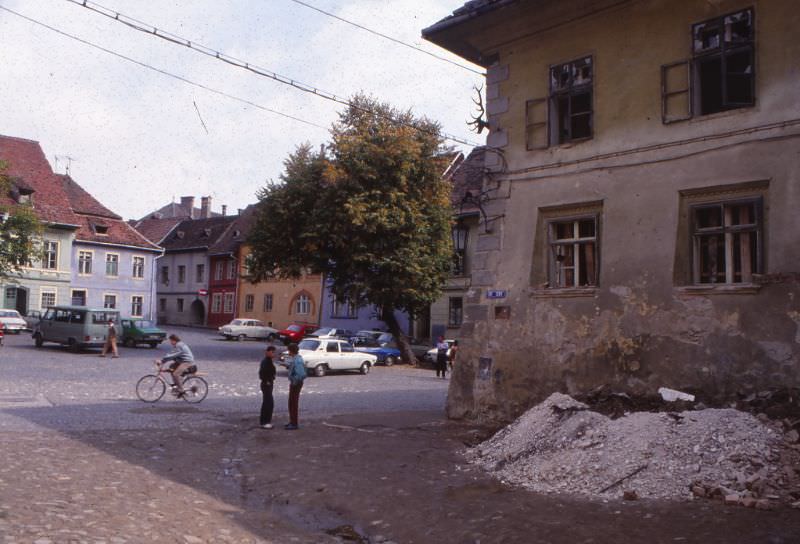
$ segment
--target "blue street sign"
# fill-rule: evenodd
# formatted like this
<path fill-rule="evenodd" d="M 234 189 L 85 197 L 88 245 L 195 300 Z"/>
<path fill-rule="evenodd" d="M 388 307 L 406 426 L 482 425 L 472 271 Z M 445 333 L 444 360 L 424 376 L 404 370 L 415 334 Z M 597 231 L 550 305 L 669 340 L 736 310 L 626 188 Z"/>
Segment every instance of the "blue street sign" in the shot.
<path fill-rule="evenodd" d="M 487 298 L 490 299 L 501 299 L 506 298 L 507 294 L 507 290 L 488 290 L 487 293 Z"/>

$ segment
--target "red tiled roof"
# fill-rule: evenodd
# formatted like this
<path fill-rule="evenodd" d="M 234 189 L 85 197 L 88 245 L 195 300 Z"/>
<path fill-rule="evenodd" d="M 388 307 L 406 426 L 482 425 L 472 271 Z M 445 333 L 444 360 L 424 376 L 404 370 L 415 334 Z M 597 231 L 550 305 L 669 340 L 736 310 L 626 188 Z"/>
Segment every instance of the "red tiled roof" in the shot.
<path fill-rule="evenodd" d="M 173 229 L 177 225 L 184 219 L 182 218 L 169 217 L 160 219 L 156 218 L 151 218 L 132 222 L 132 226 L 140 233 L 149 240 L 160 245 L 162 241 Z"/>
<path fill-rule="evenodd" d="M 240 215 L 234 216 L 235 219 L 209 250 L 210 255 L 217 255 L 225 253 L 233 253 L 245 242 L 250 231 L 257 219 L 257 205 L 253 204 L 244 209 Z"/>
<path fill-rule="evenodd" d="M 0 135 L 0 160 L 8 162 L 8 169 L 6 173 L 13 178 L 20 178 L 24 184 L 34 190 L 32 197 L 33 209 L 38 218 L 45 223 L 49 223 L 69 225 L 79 225 L 79 220 L 70 207 L 69 200 L 60 180 L 53 172 L 38 142 L 25 139 Z M 12 203 L 4 194 L 0 199 L 4 203 Z"/>
<path fill-rule="evenodd" d="M 237 216 L 223 216 L 203 219 L 185 219 L 178 224 L 160 244 L 166 251 L 175 251 L 193 249 L 208 249 L 216 243 L 226 231 L 229 226 L 236 220 Z"/>
<path fill-rule="evenodd" d="M 130 246 L 152 250 L 160 250 L 158 246 L 146 238 L 119 216 L 104 206 L 67 175 L 57 175 L 70 201 L 70 205 L 80 221 L 80 226 L 76 234 L 76 241 L 81 241 Z"/>
<path fill-rule="evenodd" d="M 118 220 L 122 218 L 104 206 L 67 175 L 61 175 L 57 174 L 61 181 L 72 208 L 75 213 L 105 217 Z"/>

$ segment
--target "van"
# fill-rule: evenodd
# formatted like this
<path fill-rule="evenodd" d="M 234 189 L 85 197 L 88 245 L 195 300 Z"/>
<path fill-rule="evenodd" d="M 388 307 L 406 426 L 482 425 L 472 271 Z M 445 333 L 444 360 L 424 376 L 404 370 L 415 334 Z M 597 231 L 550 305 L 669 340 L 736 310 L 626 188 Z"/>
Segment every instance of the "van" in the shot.
<path fill-rule="evenodd" d="M 109 309 L 96 309 L 80 306 L 55 306 L 48 308 L 41 318 L 33 333 L 33 337 L 36 347 L 41 347 L 46 341 L 68 346 L 74 353 L 85 347 L 102 347 L 106 341 L 109 320 L 113 319 L 119 327 L 119 311 Z"/>

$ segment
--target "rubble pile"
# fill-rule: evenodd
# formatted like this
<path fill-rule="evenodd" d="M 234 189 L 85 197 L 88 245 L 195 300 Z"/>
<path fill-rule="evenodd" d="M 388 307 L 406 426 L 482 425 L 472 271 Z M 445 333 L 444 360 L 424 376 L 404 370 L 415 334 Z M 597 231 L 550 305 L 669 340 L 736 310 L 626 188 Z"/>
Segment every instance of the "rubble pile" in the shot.
<path fill-rule="evenodd" d="M 695 497 L 718 498 L 727 502 L 767 509 L 782 501 L 800 505 L 800 446 L 789 444 L 780 430 L 772 428 L 750 414 L 732 409 L 707 409 L 679 412 L 636 412 L 614 419 L 590 410 L 587 405 L 565 395 L 556 393 L 481 444 L 467 451 L 467 458 L 506 481 L 538 492 L 579 494 L 602 498 L 618 497 L 627 499 L 650 498 L 678 499 Z"/>

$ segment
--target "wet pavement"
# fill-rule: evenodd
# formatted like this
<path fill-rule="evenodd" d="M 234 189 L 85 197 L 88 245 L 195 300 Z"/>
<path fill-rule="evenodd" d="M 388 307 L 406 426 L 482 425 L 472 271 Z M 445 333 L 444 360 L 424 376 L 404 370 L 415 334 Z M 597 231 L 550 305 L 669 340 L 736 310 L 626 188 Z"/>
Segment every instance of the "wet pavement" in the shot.
<path fill-rule="evenodd" d="M 261 346 L 256 343 L 220 343 L 206 332 L 185 331 L 213 386 L 208 399 L 195 407 L 169 398 L 150 406 L 134 400 L 131 384 L 148 369 L 153 349 L 125 350 L 117 360 L 28 348 L 23 337 L 12 337 L 0 351 L 0 543 L 247 542 L 477 543 L 736 542 L 781 544 L 799 541 L 800 512 L 791 509 L 764 512 L 706 502 L 620 501 L 600 502 L 534 494 L 502 484 L 462 461 L 461 450 L 487 434 L 488 430 L 444 420 L 442 413 L 446 382 L 433 378 L 431 371 L 405 367 L 378 368 L 366 376 L 351 374 L 308 379 L 301 398 L 301 431 L 263 430 L 257 426 L 258 393 L 253 379 Z M 276 423 L 283 424 L 285 417 L 285 383 L 277 395 Z"/>

